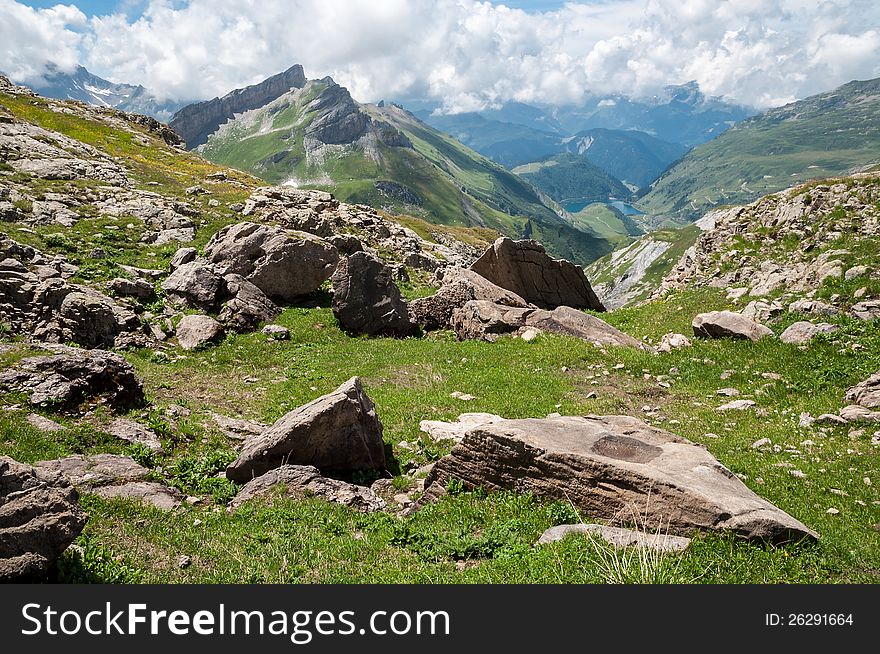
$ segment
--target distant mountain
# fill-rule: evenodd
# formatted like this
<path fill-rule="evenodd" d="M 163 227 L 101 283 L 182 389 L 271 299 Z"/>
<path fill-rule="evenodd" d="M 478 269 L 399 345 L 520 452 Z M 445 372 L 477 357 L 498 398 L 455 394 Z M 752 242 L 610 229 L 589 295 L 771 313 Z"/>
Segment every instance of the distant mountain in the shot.
<path fill-rule="evenodd" d="M 246 170 L 269 182 L 332 190 L 341 200 L 372 205 L 381 209 L 420 216 L 437 223 L 490 227 L 514 237 L 530 236 L 541 241 L 553 254 L 586 264 L 612 249 L 612 244 L 572 225 L 527 182 L 426 124 L 402 108 L 391 104 L 366 105 L 356 102 L 346 90 L 328 77 L 318 80 L 306 80 L 299 66 L 263 82 L 214 100 L 185 107 L 175 115 L 170 125 L 183 135 L 189 146 L 213 161 Z"/>
<path fill-rule="evenodd" d="M 184 104 L 159 100 L 142 86 L 110 82 L 91 73 L 84 67 L 78 66 L 73 73 L 66 73 L 50 63 L 48 74 L 44 76 L 44 82 L 30 84 L 31 88 L 44 96 L 60 99 L 78 100 L 92 105 L 112 107 L 126 112 L 144 114 L 165 122 Z"/>
<path fill-rule="evenodd" d="M 685 154 L 689 148 L 677 143 L 670 143 L 653 137 L 643 132 L 632 130 L 625 131 L 597 128 L 580 132 L 569 139 L 565 139 L 563 146 L 567 152 L 576 153 L 607 173 L 627 184 L 640 188 L 646 186 L 660 175 L 667 167 Z"/>
<path fill-rule="evenodd" d="M 512 170 L 563 206 L 578 203 L 585 205 L 596 202 L 607 202 L 609 198 L 626 199 L 632 194 L 621 182 L 578 154 L 565 153 L 551 157 L 542 161 L 526 164 Z"/>
<path fill-rule="evenodd" d="M 837 89 L 777 108 L 743 122 L 711 141 L 696 147 L 658 179 L 638 204 L 643 211 L 679 224 L 694 220 L 714 206 L 743 203 L 806 180 L 837 176 L 869 168 L 880 163 L 880 79 L 866 81 L 853 81 Z"/>

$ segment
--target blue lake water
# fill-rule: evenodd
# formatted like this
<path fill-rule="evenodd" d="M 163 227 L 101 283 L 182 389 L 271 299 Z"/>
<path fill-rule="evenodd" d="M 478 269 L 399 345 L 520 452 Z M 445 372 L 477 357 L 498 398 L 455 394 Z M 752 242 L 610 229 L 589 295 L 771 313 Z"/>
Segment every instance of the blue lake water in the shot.
<path fill-rule="evenodd" d="M 604 203 L 607 205 L 613 207 L 622 213 L 627 216 L 638 215 L 643 215 L 643 213 L 630 204 L 619 200 Z M 594 202 L 576 202 L 568 204 L 564 206 L 565 210 L 572 213 L 577 213 Z"/>

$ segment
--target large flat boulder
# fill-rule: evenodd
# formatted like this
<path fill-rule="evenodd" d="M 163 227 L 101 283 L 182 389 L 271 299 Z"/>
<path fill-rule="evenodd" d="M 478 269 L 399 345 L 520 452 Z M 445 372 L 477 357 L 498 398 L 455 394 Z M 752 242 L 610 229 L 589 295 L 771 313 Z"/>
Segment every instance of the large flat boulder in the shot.
<path fill-rule="evenodd" d="M 507 420 L 474 428 L 465 435 L 464 439 L 434 465 L 426 480 L 426 490 L 420 505 L 443 495 L 450 480 L 456 479 L 469 489 L 481 487 L 490 490 L 510 489 L 531 493 L 543 499 L 570 501 L 586 516 L 607 521 L 613 526 L 636 521 L 652 531 L 659 527 L 673 534 L 686 536 L 698 530 L 731 531 L 743 537 L 780 542 L 819 537 L 811 529 L 750 490 L 703 447 L 630 416 L 589 416 L 539 419 Z"/>
<path fill-rule="evenodd" d="M 466 303 L 464 307 L 453 312 L 452 326 L 460 340 L 479 339 L 491 341 L 502 335 L 524 334 L 528 329 L 579 338 L 599 346 L 623 346 L 647 349 L 646 345 L 613 327 L 597 317 L 566 306 L 559 307 L 551 311 L 540 309 L 503 306 L 486 301 L 474 300 Z"/>
<path fill-rule="evenodd" d="M 554 309 L 560 306 L 568 306 L 578 309 L 605 310 L 592 288 L 581 267 L 565 260 L 552 259 L 540 244 L 532 240 L 514 240 L 502 236 L 471 266 L 471 270 L 497 285 L 513 292 L 532 304 L 545 309 Z"/>
<path fill-rule="evenodd" d="M 176 331 L 178 343 L 184 350 L 192 350 L 202 346 L 217 342 L 222 339 L 225 333 L 222 325 L 216 320 L 210 316 L 198 314 L 185 315 L 180 321 Z"/>
<path fill-rule="evenodd" d="M 239 483 L 245 483 L 285 464 L 316 466 L 323 473 L 383 469 L 386 463 L 381 423 L 375 411 L 375 407 L 363 388 L 359 378 L 352 377 L 333 392 L 289 412 L 261 434 L 247 438 L 237 459 L 226 470 L 227 478 Z"/>
<path fill-rule="evenodd" d="M 331 276 L 339 260 L 338 252 L 333 245 L 311 234 L 248 222 L 243 222 L 223 228 L 212 237 L 205 249 L 205 258 L 222 269 L 225 274 L 236 274 L 248 280 L 274 301 L 286 303 L 315 291 Z"/>
<path fill-rule="evenodd" d="M 322 476 L 319 470 L 313 466 L 301 465 L 284 465 L 248 481 L 230 503 L 230 508 L 236 508 L 245 502 L 256 498 L 284 496 L 299 499 L 310 497 L 319 497 L 329 502 L 341 504 L 363 512 L 379 511 L 387 508 L 385 502 L 373 492 L 370 488 Z"/>
<path fill-rule="evenodd" d="M 73 455 L 58 459 L 37 462 L 34 467 L 49 474 L 61 474 L 75 486 L 84 490 L 102 486 L 146 480 L 149 475 L 150 471 L 136 462 L 131 457 L 112 454 L 97 454 L 92 456 L 80 455 Z"/>
<path fill-rule="evenodd" d="M 721 338 L 746 339 L 754 341 L 773 335 L 772 330 L 739 313 L 728 311 L 714 311 L 699 314 L 693 319 L 692 326 L 695 336 L 714 339 Z"/>
<path fill-rule="evenodd" d="M 78 493 L 61 474 L 41 471 L 7 457 L 0 457 L 0 582 L 33 581 L 43 579 L 60 556 L 81 532 L 88 518 L 78 504 Z"/>
<path fill-rule="evenodd" d="M 354 334 L 379 335 L 401 337 L 412 336 L 418 332 L 418 327 L 410 319 L 407 304 L 393 280 L 391 269 L 373 255 L 366 252 L 357 252 L 340 262 L 332 277 L 333 292 L 332 311 L 344 331 Z"/>
<path fill-rule="evenodd" d="M 491 282 L 470 269 L 453 267 L 442 270 L 442 285 L 434 295 L 414 300 L 409 304 L 410 317 L 425 330 L 445 329 L 451 327 L 452 316 L 455 310 L 462 308 L 471 300 L 485 300 L 502 306 L 526 308 L 530 306 L 522 297 Z"/>
<path fill-rule="evenodd" d="M 53 346 L 55 354 L 25 358 L 10 369 L 0 373 L 0 389 L 4 389 L 26 393 L 31 404 L 38 405 L 45 403 L 66 409 L 71 409 L 84 402 L 102 402 L 114 410 L 122 410 L 143 405 L 145 398 L 142 383 L 131 364 L 117 354 L 100 350 L 85 350 L 62 346 Z"/>

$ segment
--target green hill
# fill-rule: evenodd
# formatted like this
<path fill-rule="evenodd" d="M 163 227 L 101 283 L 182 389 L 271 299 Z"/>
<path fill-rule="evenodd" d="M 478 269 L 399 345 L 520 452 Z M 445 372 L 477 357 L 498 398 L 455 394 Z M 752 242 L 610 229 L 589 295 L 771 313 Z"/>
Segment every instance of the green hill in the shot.
<path fill-rule="evenodd" d="M 518 166 L 513 171 L 562 205 L 578 203 L 603 202 L 611 198 L 629 198 L 630 190 L 620 182 L 589 161 L 576 154 L 560 154 L 541 161 Z"/>
<path fill-rule="evenodd" d="M 853 81 L 835 90 L 810 97 L 744 121 L 710 142 L 697 146 L 657 180 L 638 205 L 643 211 L 675 223 L 690 222 L 717 205 L 739 204 L 811 179 L 832 177 L 868 168 L 880 162 L 880 79 L 866 81 Z"/>

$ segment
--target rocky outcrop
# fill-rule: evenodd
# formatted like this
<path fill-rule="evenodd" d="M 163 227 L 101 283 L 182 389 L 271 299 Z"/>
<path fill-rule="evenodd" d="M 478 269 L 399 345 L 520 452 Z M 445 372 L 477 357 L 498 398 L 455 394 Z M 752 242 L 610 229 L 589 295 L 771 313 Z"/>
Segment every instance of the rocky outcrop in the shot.
<path fill-rule="evenodd" d="M 492 341 L 503 335 L 523 335 L 529 330 L 576 337 L 598 346 L 622 346 L 648 349 L 646 345 L 618 330 L 595 316 L 564 306 L 550 311 L 539 309 L 510 307 L 494 304 L 489 301 L 469 301 L 462 309 L 455 310 L 452 319 L 452 326 L 460 340 L 479 339 Z"/>
<path fill-rule="evenodd" d="M 746 339 L 754 341 L 773 335 L 772 330 L 738 313 L 727 311 L 713 311 L 708 313 L 698 314 L 693 320 L 692 325 L 695 336 L 714 339 L 719 338 Z"/>
<path fill-rule="evenodd" d="M 301 88 L 307 83 L 302 67 L 298 64 L 285 71 L 269 78 L 258 84 L 235 90 L 222 97 L 186 106 L 175 114 L 169 123 L 169 127 L 182 137 L 186 143 L 187 148 L 193 149 L 207 141 L 207 137 L 221 125 L 239 113 L 260 107 L 288 92 L 292 88 Z"/>
<path fill-rule="evenodd" d="M 551 259 L 540 244 L 531 240 L 514 241 L 506 237 L 501 237 L 471 266 L 471 270 L 493 283 L 518 295 L 531 304 L 544 309 L 554 309 L 560 306 L 567 306 L 577 309 L 605 310 L 587 280 L 582 268 L 564 260 Z"/>
<path fill-rule="evenodd" d="M 43 580 L 59 557 L 82 531 L 87 521 L 87 516 L 78 505 L 78 494 L 61 475 L 38 470 L 7 457 L 0 457 L 0 582 L 22 582 Z"/>
<path fill-rule="evenodd" d="M 731 531 L 742 537 L 781 542 L 818 538 L 815 532 L 751 491 L 705 449 L 685 439 L 628 416 L 587 416 L 503 421 L 471 429 L 453 451 L 434 465 L 426 480 L 426 490 L 420 505 L 444 494 L 450 480 L 458 480 L 465 488 L 508 489 L 531 493 L 542 499 L 569 501 L 586 515 L 608 521 L 613 525 L 625 524 L 637 517 L 647 530 L 662 529 L 676 535 L 689 535 L 698 530 Z"/>
<path fill-rule="evenodd" d="M 319 470 L 313 466 L 305 465 L 283 465 L 253 479 L 244 485 L 230 504 L 230 508 L 236 508 L 245 502 L 258 498 L 285 496 L 300 499 L 315 497 L 353 508 L 362 512 L 372 512 L 387 509 L 386 503 L 369 488 L 322 476 Z"/>
<path fill-rule="evenodd" d="M 133 367 L 119 355 L 101 350 L 83 350 L 61 346 L 53 346 L 55 354 L 25 358 L 6 371 L 0 372 L 0 389 L 26 393 L 30 402 L 35 405 L 48 404 L 61 408 L 72 409 L 85 402 L 104 404 L 113 410 L 124 410 L 143 405 L 145 401 L 143 386 Z"/>
<path fill-rule="evenodd" d="M 154 452 L 160 453 L 164 453 L 161 442 L 158 436 L 154 431 L 135 421 L 128 418 L 121 417 L 117 417 L 108 425 L 106 429 L 109 434 L 117 438 L 136 444 L 142 445 Z"/>
<path fill-rule="evenodd" d="M 36 462 L 35 467 L 39 470 L 51 474 L 61 474 L 75 486 L 81 490 L 87 491 L 97 487 L 120 484 L 136 481 L 143 481 L 148 478 L 150 471 L 136 462 L 131 457 L 112 454 L 97 454 L 88 456 L 82 455 L 74 455 L 58 459 Z"/>
<path fill-rule="evenodd" d="M 419 425 L 420 431 L 425 432 L 435 441 L 450 440 L 460 443 L 466 432 L 476 427 L 501 421 L 505 419 L 494 414 L 484 413 L 466 413 L 458 416 L 456 421 L 450 422 L 435 420 L 422 420 Z"/>
<path fill-rule="evenodd" d="M 800 345 L 808 343 L 818 334 L 828 334 L 840 330 L 838 326 L 825 323 L 814 323 L 807 321 L 799 321 L 794 323 L 784 330 L 780 336 L 780 340 L 785 343 Z"/>
<path fill-rule="evenodd" d="M 880 423 L 880 371 L 866 380 L 848 389 L 844 399 L 847 404 L 840 412 L 840 416 L 847 421 L 860 421 Z"/>
<path fill-rule="evenodd" d="M 178 507 L 185 498 L 179 490 L 164 485 L 157 482 L 145 481 L 135 481 L 122 484 L 103 486 L 94 490 L 95 494 L 105 499 L 120 499 L 137 501 L 154 507 L 163 511 L 170 511 Z"/>
<path fill-rule="evenodd" d="M 336 248 L 313 235 L 249 222 L 244 222 L 221 229 L 212 237 L 205 249 L 205 259 L 226 274 L 239 275 L 261 290 L 268 298 L 280 302 L 289 302 L 315 291 L 333 273 L 339 259 Z"/>
<path fill-rule="evenodd" d="M 403 337 L 417 334 L 418 328 L 410 319 L 407 304 L 393 280 L 391 270 L 376 257 L 365 252 L 357 252 L 341 261 L 332 277 L 333 293 L 332 310 L 342 329 L 349 333 Z"/>
<path fill-rule="evenodd" d="M 451 327 L 452 316 L 455 310 L 462 308 L 471 300 L 483 300 L 504 306 L 526 308 L 530 306 L 525 300 L 516 294 L 493 283 L 471 270 L 455 267 L 451 267 L 437 273 L 443 284 L 434 295 L 414 300 L 409 305 L 409 311 L 413 321 L 426 330 L 446 329 Z"/>
<path fill-rule="evenodd" d="M 227 468 L 226 477 L 241 484 L 283 465 L 288 464 L 316 466 L 323 473 L 384 469 L 386 464 L 381 422 L 376 413 L 375 407 L 363 388 L 358 377 L 353 377 L 334 391 L 288 413 L 261 434 L 247 439 L 237 459 Z"/>
<path fill-rule="evenodd" d="M 664 552 L 681 552 L 687 549 L 690 543 L 690 539 L 682 536 L 674 536 L 663 533 L 662 528 L 654 532 L 648 532 L 596 524 L 572 524 L 568 525 L 559 525 L 546 529 L 535 545 L 543 545 L 559 541 L 573 534 L 596 537 L 617 548 L 629 547 L 646 548 Z"/>

